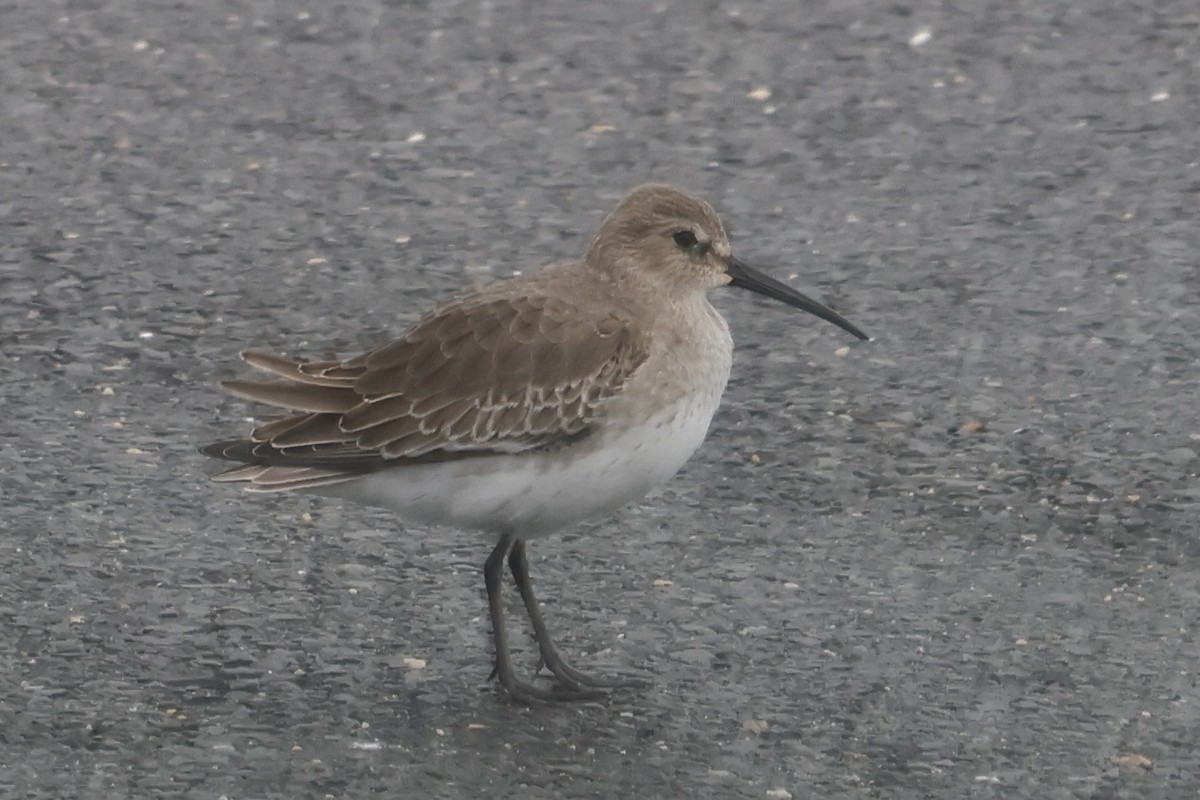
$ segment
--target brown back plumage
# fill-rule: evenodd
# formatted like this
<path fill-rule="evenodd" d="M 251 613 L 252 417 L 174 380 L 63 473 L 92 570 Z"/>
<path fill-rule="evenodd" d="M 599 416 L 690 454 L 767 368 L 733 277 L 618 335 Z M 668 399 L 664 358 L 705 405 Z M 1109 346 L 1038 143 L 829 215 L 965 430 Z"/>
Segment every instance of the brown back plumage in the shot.
<path fill-rule="evenodd" d="M 230 381 L 223 384 L 230 393 L 297 413 L 261 425 L 245 440 L 222 442 L 205 449 L 208 454 L 253 465 L 301 468 L 258 477 L 328 480 L 406 461 L 428 461 L 500 453 L 516 453 L 559 446 L 586 436 L 599 416 L 601 403 L 621 391 L 626 381 L 648 355 L 648 344 L 625 320 L 595 302 L 574 302 L 545 288 L 562 279 L 566 271 L 551 269 L 531 279 L 500 282 L 452 301 L 423 318 L 398 339 L 372 352 L 344 361 L 303 361 L 259 351 L 244 352 L 244 361 L 276 379 L 269 381 Z M 224 476 L 234 480 L 250 477 L 240 468 Z"/>

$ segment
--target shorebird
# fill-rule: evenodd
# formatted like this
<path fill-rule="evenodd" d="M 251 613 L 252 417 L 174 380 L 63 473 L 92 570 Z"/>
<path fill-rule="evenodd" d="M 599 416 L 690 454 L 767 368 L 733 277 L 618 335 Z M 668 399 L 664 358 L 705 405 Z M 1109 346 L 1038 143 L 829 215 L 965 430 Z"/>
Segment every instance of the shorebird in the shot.
<path fill-rule="evenodd" d="M 220 442 L 202 449 L 211 456 L 242 463 L 214 479 L 244 483 L 253 492 L 307 492 L 381 506 L 420 524 L 447 524 L 488 534 L 496 541 L 483 567 L 495 650 L 494 672 L 512 698 L 524 702 L 590 698 L 641 682 L 595 677 L 579 671 L 558 655 L 531 586 L 525 541 L 623 506 L 674 475 L 704 440 L 731 370 L 732 341 L 726 322 L 707 299 L 708 291 L 729 285 L 770 297 L 834 323 L 861 340 L 868 336 L 838 313 L 735 258 L 719 217 L 709 204 L 673 186 L 651 184 L 634 189 L 604 221 L 580 260 L 547 267 L 531 275 L 501 280 L 454 298 L 424 316 L 395 341 L 351 359 L 308 361 L 257 350 L 244 351 L 243 360 L 272 379 L 222 383 L 230 394 L 285 410 L 286 414 L 254 429 L 249 438 Z M 501 591 L 506 559 L 531 623 L 541 660 L 554 682 L 547 689 L 517 677 L 508 646 Z"/>

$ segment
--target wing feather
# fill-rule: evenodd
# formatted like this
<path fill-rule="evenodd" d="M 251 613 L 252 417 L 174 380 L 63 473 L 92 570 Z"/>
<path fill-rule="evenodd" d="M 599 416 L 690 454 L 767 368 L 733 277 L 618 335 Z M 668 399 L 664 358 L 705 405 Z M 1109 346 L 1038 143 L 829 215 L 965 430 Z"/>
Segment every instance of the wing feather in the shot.
<path fill-rule="evenodd" d="M 349 386 L 340 388 L 289 381 L 254 382 L 234 380 L 223 382 L 222 386 L 232 395 L 296 411 L 323 413 L 343 413 L 354 407 L 360 400 Z"/>
<path fill-rule="evenodd" d="M 308 384 L 327 386 L 344 386 L 357 378 L 357 373 L 349 376 L 335 371 L 343 365 L 336 361 L 324 361 L 304 362 L 285 356 L 259 350 L 245 350 L 241 355 L 245 363 L 257 369 L 290 380 Z"/>
<path fill-rule="evenodd" d="M 423 318 L 400 338 L 373 351 L 345 360 L 306 361 L 256 350 L 242 354 L 248 364 L 276 378 L 268 382 L 232 381 L 223 384 L 232 394 L 299 413 L 259 425 L 248 441 L 220 443 L 204 450 L 209 454 L 262 467 L 257 473 L 245 466 L 223 474 L 227 480 L 251 480 L 254 489 L 301 488 L 405 461 L 420 462 L 494 453 L 514 453 L 565 445 L 588 433 L 602 412 L 603 402 L 619 393 L 648 355 L 648 344 L 622 317 L 536 291 L 540 284 L 506 282 L 450 302 Z"/>

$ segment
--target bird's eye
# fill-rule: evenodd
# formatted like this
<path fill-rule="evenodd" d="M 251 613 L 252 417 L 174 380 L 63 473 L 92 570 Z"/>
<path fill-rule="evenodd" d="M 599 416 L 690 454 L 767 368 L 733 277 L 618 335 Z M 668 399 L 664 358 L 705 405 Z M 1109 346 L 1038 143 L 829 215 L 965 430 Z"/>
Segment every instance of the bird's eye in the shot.
<path fill-rule="evenodd" d="M 676 245 L 685 250 L 693 248 L 697 243 L 697 238 L 694 232 L 690 230 L 684 229 L 674 233 L 672 237 Z"/>

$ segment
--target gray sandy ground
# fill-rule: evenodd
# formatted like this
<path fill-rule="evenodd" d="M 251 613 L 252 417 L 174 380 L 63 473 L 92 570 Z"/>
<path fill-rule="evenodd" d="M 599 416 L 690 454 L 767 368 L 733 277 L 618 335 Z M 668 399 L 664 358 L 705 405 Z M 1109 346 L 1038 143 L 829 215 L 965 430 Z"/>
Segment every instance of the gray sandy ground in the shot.
<path fill-rule="evenodd" d="M 304 5 L 251 0 L 186 3 L 7 0 L 0 16 L 0 796 L 28 798 L 692 797 L 731 798 L 1182 798 L 1200 795 L 1200 572 L 1200 413 L 1197 395 L 1200 318 L 1200 15 L 1194 2 L 702 3 L 339 2 Z M 489 545 L 453 530 L 404 528 L 384 514 L 305 499 L 261 500 L 210 483 L 197 444 L 245 431 L 251 409 L 218 393 L 245 344 L 316 354 L 374 345 L 457 288 L 577 253 L 602 216 L 628 188 L 649 178 L 678 182 L 710 198 L 728 219 L 739 254 L 829 301 L 877 338 L 859 345 L 831 326 L 745 295 L 721 295 L 738 343 L 734 377 L 707 444 L 678 479 L 645 504 L 533 545 L 534 569 L 553 629 L 581 665 L 651 675 L 653 687 L 599 704 L 514 708 L 485 681 L 491 663 L 479 568 Z"/>

